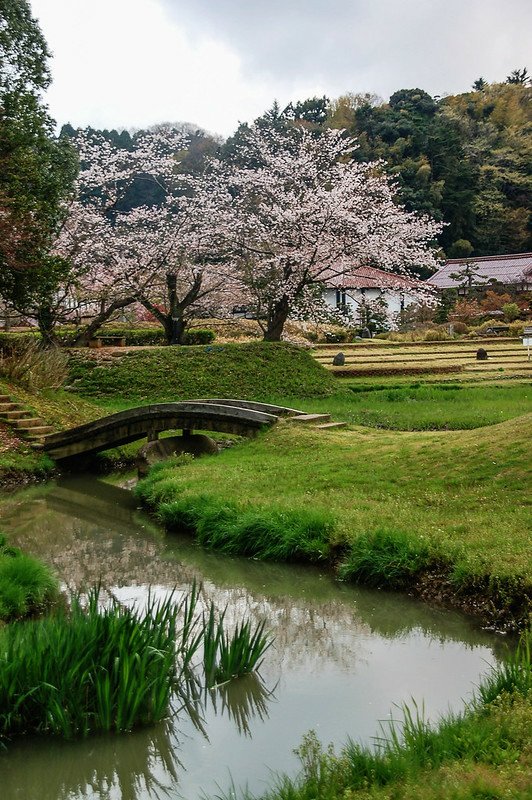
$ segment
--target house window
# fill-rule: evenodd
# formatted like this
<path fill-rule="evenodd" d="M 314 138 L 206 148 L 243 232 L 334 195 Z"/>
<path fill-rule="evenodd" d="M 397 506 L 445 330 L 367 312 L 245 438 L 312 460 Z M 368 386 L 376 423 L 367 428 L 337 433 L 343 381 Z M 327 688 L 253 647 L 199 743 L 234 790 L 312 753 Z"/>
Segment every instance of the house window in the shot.
<path fill-rule="evenodd" d="M 345 289 L 336 289 L 336 307 L 340 309 L 345 309 L 346 305 L 346 293 Z"/>

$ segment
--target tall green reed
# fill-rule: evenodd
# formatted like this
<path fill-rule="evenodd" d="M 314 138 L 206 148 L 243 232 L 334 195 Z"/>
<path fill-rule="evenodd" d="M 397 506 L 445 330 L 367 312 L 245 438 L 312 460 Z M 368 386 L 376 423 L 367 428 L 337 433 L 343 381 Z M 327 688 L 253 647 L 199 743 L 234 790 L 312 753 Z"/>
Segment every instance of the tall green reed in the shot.
<path fill-rule="evenodd" d="M 13 623 L 0 630 L 0 739 L 30 733 L 60 735 L 69 739 L 99 731 L 124 731 L 160 720 L 173 709 L 184 708 L 194 712 L 204 687 L 255 670 L 270 642 L 261 623 L 254 628 L 249 622 L 238 623 L 233 633 L 227 631 L 224 609 L 218 616 L 212 604 L 206 614 L 200 607 L 201 586 L 195 584 L 179 599 L 174 592 L 159 602 L 149 595 L 144 613 L 123 606 L 113 599 L 104 607 L 99 587 L 90 591 L 86 600 L 80 595 L 73 596 L 70 609 L 60 608 L 53 616 L 37 621 Z"/>

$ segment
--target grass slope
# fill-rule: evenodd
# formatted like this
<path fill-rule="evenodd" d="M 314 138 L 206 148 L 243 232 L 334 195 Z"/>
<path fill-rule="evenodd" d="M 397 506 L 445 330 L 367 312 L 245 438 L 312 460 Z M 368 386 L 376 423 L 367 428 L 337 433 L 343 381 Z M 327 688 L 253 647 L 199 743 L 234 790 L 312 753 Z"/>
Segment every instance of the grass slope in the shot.
<path fill-rule="evenodd" d="M 436 584 L 438 592 L 493 619 L 526 621 L 532 587 L 532 564 L 529 545 L 530 511 L 527 495 L 529 447 L 532 419 L 531 414 L 490 427 L 464 432 L 393 432 L 361 428 L 324 432 L 282 423 L 263 437 L 212 457 L 186 464 L 184 469 L 173 463 L 161 463 L 137 489 L 142 500 L 157 509 L 166 525 L 192 529 L 206 545 L 230 552 L 241 551 L 259 557 L 277 557 L 267 550 L 276 549 L 284 559 L 295 526 L 285 518 L 286 537 L 278 518 L 316 515 L 307 522 L 300 550 L 287 557 L 340 562 L 345 575 L 375 584 L 431 592 Z M 263 540 L 264 550 L 258 544 L 252 554 L 245 542 Z M 270 530 L 275 531 L 276 544 L 272 544 Z"/>
<path fill-rule="evenodd" d="M 103 362 L 100 356 L 85 352 L 73 354 L 70 378 L 70 382 L 80 394 L 106 399 L 121 399 L 138 403 L 145 400 L 161 402 L 213 396 L 261 400 L 271 394 L 294 395 L 301 397 L 325 396 L 333 393 L 335 385 L 334 379 L 304 350 L 287 344 L 250 343 L 200 346 L 184 348 L 168 347 L 131 351 Z"/>

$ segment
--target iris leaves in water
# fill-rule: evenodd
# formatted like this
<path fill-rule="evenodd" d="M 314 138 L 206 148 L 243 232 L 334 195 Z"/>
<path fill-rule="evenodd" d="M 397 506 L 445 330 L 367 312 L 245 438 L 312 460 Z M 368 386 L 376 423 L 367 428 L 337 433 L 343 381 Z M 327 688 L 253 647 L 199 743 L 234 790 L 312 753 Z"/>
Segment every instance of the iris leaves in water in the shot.
<path fill-rule="evenodd" d="M 59 735 L 70 739 L 99 731 L 124 731 L 160 720 L 167 715 L 173 698 L 181 698 L 181 708 L 190 703 L 191 687 L 212 686 L 212 675 L 217 679 L 242 675 L 255 670 L 270 642 L 261 623 L 254 630 L 248 622 L 240 623 L 232 634 L 224 628 L 225 611 L 217 618 L 212 605 L 207 615 L 198 612 L 199 588 L 194 584 L 189 593 L 178 601 L 173 594 L 159 602 L 150 597 L 143 613 L 124 606 L 113 600 L 103 608 L 99 589 L 93 589 L 84 604 L 80 595 L 74 597 L 70 609 L 38 621 L 12 623 L 0 631 L 0 739 L 30 733 Z M 208 652 L 208 662 L 203 658 L 204 674 L 198 675 L 196 664 L 202 647 Z M 212 629 L 215 633 L 213 648 Z"/>

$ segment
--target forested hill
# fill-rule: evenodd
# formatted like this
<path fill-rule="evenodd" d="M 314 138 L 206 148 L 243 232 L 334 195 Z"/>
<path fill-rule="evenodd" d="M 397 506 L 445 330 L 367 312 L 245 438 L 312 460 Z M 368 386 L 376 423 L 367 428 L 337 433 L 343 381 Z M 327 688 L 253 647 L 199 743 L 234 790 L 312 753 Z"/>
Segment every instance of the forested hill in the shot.
<path fill-rule="evenodd" d="M 388 163 L 387 169 L 397 177 L 403 202 L 411 209 L 426 212 L 448 224 L 439 238 L 448 257 L 522 252 L 532 250 L 532 102 L 532 89 L 524 84 L 487 84 L 477 91 L 437 99 L 418 89 L 397 91 L 386 105 L 369 105 L 349 96 L 332 103 L 329 124 L 345 128 L 359 139 L 360 148 L 354 157 L 366 160 L 381 158 Z"/>
<path fill-rule="evenodd" d="M 427 213 L 446 224 L 439 242 L 448 258 L 532 251 L 532 90 L 523 70 L 523 81 L 487 84 L 481 78 L 472 92 L 440 98 L 431 96 L 421 89 L 405 89 L 395 92 L 387 104 L 370 94 L 347 94 L 333 101 L 323 98 L 310 98 L 281 110 L 276 104 L 256 121 L 259 125 L 303 125 L 319 130 L 323 127 L 345 128 L 360 144 L 353 157 L 364 161 L 382 159 L 386 170 L 397 179 L 399 200 L 411 210 Z M 181 171 L 202 170 L 205 156 L 216 154 L 228 159 L 234 158 L 235 147 L 247 126 L 243 124 L 225 144 L 203 131 L 189 129 L 190 149 L 179 154 Z M 146 181 L 138 181 L 126 198 L 129 207 L 158 202 L 157 187 Z M 128 132 L 100 131 L 116 144 L 128 148 L 132 140 Z M 64 126 L 63 135 L 74 135 L 71 126 Z"/>

